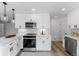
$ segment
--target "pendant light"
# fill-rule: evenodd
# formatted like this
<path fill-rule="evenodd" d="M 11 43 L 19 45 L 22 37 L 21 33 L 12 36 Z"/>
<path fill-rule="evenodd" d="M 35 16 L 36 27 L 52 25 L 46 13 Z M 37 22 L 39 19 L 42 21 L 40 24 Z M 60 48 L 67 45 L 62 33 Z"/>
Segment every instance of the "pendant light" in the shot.
<path fill-rule="evenodd" d="M 5 2 L 3 2 L 4 6 L 4 16 L 3 21 L 7 21 L 6 9 L 6 7 L 7 3 Z"/>
<path fill-rule="evenodd" d="M 15 9 L 12 8 L 12 21 L 14 24 L 15 20 Z"/>

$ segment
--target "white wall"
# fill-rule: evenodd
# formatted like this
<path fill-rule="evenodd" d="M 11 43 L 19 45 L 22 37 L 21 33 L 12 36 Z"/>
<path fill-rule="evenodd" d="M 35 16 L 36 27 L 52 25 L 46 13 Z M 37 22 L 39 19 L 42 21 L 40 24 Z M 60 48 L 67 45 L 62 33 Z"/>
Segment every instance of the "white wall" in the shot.
<path fill-rule="evenodd" d="M 63 41 L 64 34 L 66 33 L 67 29 L 67 17 L 65 15 L 65 17 L 53 19 L 51 19 L 51 31 L 52 41 Z"/>
<path fill-rule="evenodd" d="M 60 39 L 62 42 L 64 40 L 64 36 L 66 32 L 67 34 L 67 16 L 64 17 L 60 19 L 60 25 L 61 23 L 60 28 L 60 32 L 61 30 L 60 34 L 61 32 Z"/>

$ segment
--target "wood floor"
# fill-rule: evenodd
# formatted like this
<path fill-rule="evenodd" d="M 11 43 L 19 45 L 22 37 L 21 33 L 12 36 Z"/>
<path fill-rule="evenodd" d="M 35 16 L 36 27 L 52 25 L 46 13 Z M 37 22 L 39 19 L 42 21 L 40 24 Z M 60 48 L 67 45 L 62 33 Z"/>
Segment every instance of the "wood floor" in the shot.
<path fill-rule="evenodd" d="M 52 49 L 49 53 L 49 51 L 44 52 L 46 51 L 42 52 L 44 51 L 40 52 L 42 51 L 38 52 L 36 51 L 34 52 L 30 52 L 32 51 L 28 52 L 25 52 L 21 51 L 21 53 L 17 56 L 72 56 L 68 54 L 65 50 L 62 45 L 62 42 L 57 41 L 53 41 L 52 44 Z"/>
<path fill-rule="evenodd" d="M 50 51 L 52 57 L 53 56 L 72 56 L 68 54 L 65 50 L 62 45 L 62 42 L 53 41 L 52 44 L 52 51 Z"/>

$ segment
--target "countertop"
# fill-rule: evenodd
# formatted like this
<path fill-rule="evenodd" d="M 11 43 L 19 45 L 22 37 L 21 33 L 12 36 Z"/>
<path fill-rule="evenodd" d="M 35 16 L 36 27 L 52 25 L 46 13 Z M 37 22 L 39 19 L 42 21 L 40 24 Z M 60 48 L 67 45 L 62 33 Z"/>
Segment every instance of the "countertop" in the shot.
<path fill-rule="evenodd" d="M 17 37 L 16 36 L 14 37 L 8 38 L 4 37 L 0 37 L 0 46 L 6 45 L 7 44 L 14 40 L 16 40 Z"/>
<path fill-rule="evenodd" d="M 65 37 L 69 37 L 75 39 L 75 40 L 79 40 L 79 37 L 78 36 L 66 35 L 65 36 Z"/>

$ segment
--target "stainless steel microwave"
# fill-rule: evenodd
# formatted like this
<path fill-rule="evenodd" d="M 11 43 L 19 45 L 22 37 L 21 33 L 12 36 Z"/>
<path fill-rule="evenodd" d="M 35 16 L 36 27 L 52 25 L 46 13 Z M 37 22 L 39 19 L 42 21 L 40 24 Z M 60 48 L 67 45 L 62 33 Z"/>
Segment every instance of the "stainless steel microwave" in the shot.
<path fill-rule="evenodd" d="M 36 28 L 36 22 L 25 22 L 25 28 L 32 28 L 32 29 Z"/>

